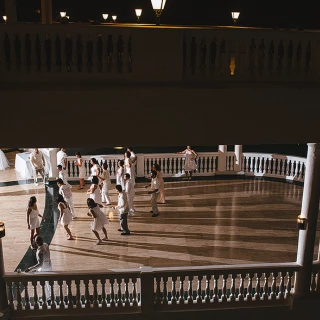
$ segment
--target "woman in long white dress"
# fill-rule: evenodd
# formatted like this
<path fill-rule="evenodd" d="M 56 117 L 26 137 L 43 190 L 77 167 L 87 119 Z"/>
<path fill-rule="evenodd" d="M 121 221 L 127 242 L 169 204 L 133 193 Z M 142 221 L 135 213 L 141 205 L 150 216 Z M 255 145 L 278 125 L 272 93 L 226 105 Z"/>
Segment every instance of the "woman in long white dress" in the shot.
<path fill-rule="evenodd" d="M 198 156 L 198 154 L 193 150 L 192 150 L 190 146 L 187 146 L 187 147 L 184 151 L 180 152 L 175 152 L 178 154 L 185 154 L 185 164 L 184 169 L 186 174 L 186 178 L 190 180 L 191 180 L 192 175 L 193 171 L 197 169 L 197 166 L 196 159 Z"/>
<path fill-rule="evenodd" d="M 32 250 L 36 250 L 34 243 L 34 237 L 40 233 L 40 221 L 38 217 L 42 217 L 42 216 L 39 212 L 37 205 L 37 200 L 35 196 L 31 196 L 33 197 L 30 197 L 27 209 L 27 222 L 28 228 L 30 231 L 30 247 Z"/>
<path fill-rule="evenodd" d="M 124 155 L 125 155 L 124 162 L 125 173 L 131 174 L 130 175 L 131 178 L 132 176 L 132 166 L 131 153 L 128 151 L 126 151 Z"/>
<path fill-rule="evenodd" d="M 104 225 L 110 223 L 105 215 L 101 210 L 102 205 L 96 203 L 92 198 L 87 198 L 87 203 L 89 210 L 87 214 L 89 216 L 93 217 L 92 230 L 93 234 L 94 233 L 98 240 L 96 244 L 99 245 L 103 242 L 102 241 L 107 241 L 108 239 L 107 232 L 104 226 Z M 101 239 L 98 232 L 100 231 L 102 230 L 105 236 L 102 240 Z"/>
<path fill-rule="evenodd" d="M 103 171 L 101 175 L 100 174 L 100 178 L 103 182 L 103 185 L 101 193 L 102 199 L 102 203 L 106 203 L 107 205 L 111 204 L 110 196 L 109 195 L 109 191 L 111 187 L 111 183 L 110 176 L 108 169 L 108 165 L 106 161 L 103 164 Z"/>
<path fill-rule="evenodd" d="M 74 240 L 74 237 L 73 237 L 69 228 L 70 227 L 68 227 L 73 218 L 70 209 L 69 204 L 64 200 L 63 196 L 59 194 L 57 197 L 56 201 L 58 204 L 58 208 L 60 212 L 59 220 L 67 233 L 67 239 L 70 240 Z"/>
<path fill-rule="evenodd" d="M 118 163 L 118 167 L 116 175 L 116 183 L 117 185 L 121 185 L 123 190 L 125 189 L 125 185 L 124 176 L 125 172 L 124 165 L 124 160 L 119 160 Z"/>
<path fill-rule="evenodd" d="M 89 197 L 94 200 L 97 204 L 102 205 L 102 199 L 100 190 L 98 184 L 99 184 L 99 180 L 97 176 L 93 176 L 91 181 L 92 183 L 90 187 L 87 191 L 87 194 L 89 194 Z"/>
<path fill-rule="evenodd" d="M 3 151 L 0 148 L 0 170 L 4 170 L 10 166 L 8 161 Z"/>
<path fill-rule="evenodd" d="M 78 189 L 80 190 L 84 188 L 85 186 L 85 182 L 84 180 L 86 176 L 86 169 L 84 165 L 84 161 L 83 160 L 80 152 L 78 152 L 75 154 L 77 158 L 78 159 L 74 161 L 75 166 L 77 166 L 79 170 L 79 177 L 80 185 Z"/>
<path fill-rule="evenodd" d="M 157 201 L 157 202 L 162 204 L 166 203 L 165 196 L 164 185 L 164 181 L 163 179 L 161 170 L 159 165 L 157 164 L 153 164 L 152 169 L 153 170 L 157 172 L 157 177 L 159 181 L 159 186 L 160 184 L 159 191 Z"/>

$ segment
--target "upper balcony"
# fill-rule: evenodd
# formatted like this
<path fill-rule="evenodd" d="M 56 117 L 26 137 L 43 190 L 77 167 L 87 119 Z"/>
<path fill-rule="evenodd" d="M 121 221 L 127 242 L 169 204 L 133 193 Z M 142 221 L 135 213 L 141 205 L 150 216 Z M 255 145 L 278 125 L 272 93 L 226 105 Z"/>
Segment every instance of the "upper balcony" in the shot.
<path fill-rule="evenodd" d="M 109 24 L 92 25 L 81 23 L 57 24 L 46 25 L 27 23 L 17 23 L 15 24 L 1 24 L 0 29 L 0 65 L 1 81 L 7 82 L 28 81 L 47 81 L 100 80 L 146 82 L 190 82 L 233 81 L 238 82 L 257 81 L 265 82 L 274 81 L 317 82 L 320 78 L 320 32 L 312 29 L 307 31 L 238 27 L 188 26 L 174 26 L 164 25 L 160 26 L 133 24 Z"/>

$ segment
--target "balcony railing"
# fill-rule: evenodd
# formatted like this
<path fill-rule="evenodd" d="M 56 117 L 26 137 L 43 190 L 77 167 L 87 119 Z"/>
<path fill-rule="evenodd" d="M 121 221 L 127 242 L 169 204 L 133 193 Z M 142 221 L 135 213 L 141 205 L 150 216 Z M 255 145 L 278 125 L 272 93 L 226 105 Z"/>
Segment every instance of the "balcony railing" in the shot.
<path fill-rule="evenodd" d="M 125 24 L 107 25 L 92 25 L 72 23 L 67 25 L 59 24 L 49 25 L 27 24 L 4 24 L 0 26 L 0 73 L 5 76 L 2 81 L 20 76 L 19 80 L 24 79 L 24 75 L 33 75 L 39 79 L 48 79 L 63 78 L 67 73 L 69 79 L 78 79 L 101 78 L 141 80 L 137 78 L 137 70 L 140 75 L 150 67 L 150 62 L 146 63 L 146 57 L 154 62 L 154 70 L 166 69 L 165 79 L 175 78 L 186 81 L 231 80 L 245 80 L 266 81 L 270 80 L 291 81 L 314 81 L 320 78 L 320 34 L 311 30 L 306 31 L 227 27 L 180 27 L 181 32 L 177 32 L 177 28 L 132 25 Z M 156 41 L 162 51 L 146 53 L 152 45 L 150 41 Z M 174 58 L 174 65 L 182 66 L 174 71 L 169 66 L 173 64 L 169 57 Z M 150 42 L 141 40 L 149 36 Z M 172 72 L 181 73 L 173 77 Z M 159 30 L 166 31 L 159 35 Z M 174 44 L 174 48 L 167 43 Z"/>
<path fill-rule="evenodd" d="M 241 161 L 241 165 L 236 169 L 235 161 L 236 158 L 234 152 L 229 152 L 223 156 L 217 152 L 211 152 L 201 153 L 198 153 L 197 163 L 198 167 L 193 174 L 195 176 L 212 176 L 220 174 L 241 174 L 251 176 L 258 176 L 271 177 L 279 179 L 291 180 L 303 182 L 304 180 L 306 158 L 276 154 L 250 153 L 243 153 Z M 136 177 L 149 177 L 153 163 L 159 163 L 164 177 L 180 177 L 184 175 L 184 164 L 185 160 L 183 156 L 173 153 L 165 154 L 137 154 Z M 83 157 L 84 163 L 86 169 L 87 177 L 90 177 L 90 168 L 91 170 L 90 158 L 95 157 L 101 165 L 106 160 L 111 179 L 116 179 L 117 165 L 118 160 L 124 157 L 121 155 L 98 155 L 92 156 L 88 155 Z M 79 173 L 79 168 L 73 164 L 77 157 L 68 157 L 68 176 L 69 180 L 74 180 L 78 179 Z M 219 160 L 225 163 L 225 170 L 221 171 L 218 165 Z"/>

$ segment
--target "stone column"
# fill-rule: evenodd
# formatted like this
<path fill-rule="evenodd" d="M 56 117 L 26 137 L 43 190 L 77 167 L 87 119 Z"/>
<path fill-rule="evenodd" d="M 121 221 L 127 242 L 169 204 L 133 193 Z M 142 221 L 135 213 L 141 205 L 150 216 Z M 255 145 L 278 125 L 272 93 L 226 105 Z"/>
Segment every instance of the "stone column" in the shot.
<path fill-rule="evenodd" d="M 311 274 L 312 268 L 317 222 L 319 208 L 320 188 L 320 143 L 308 143 L 308 150 L 304 183 L 303 195 L 301 212 L 300 216 L 307 219 L 306 230 L 299 230 L 299 235 L 297 257 L 297 263 L 301 265 L 300 271 L 296 273 L 294 288 L 295 296 L 298 297 L 307 297 L 310 293 Z"/>
<path fill-rule="evenodd" d="M 9 306 L 8 305 L 6 289 L 6 284 L 4 280 L 3 281 L 3 276 L 5 272 L 4 266 L 4 262 L 2 244 L 2 238 L 0 238 L 0 310 L 2 310 Z"/>
<path fill-rule="evenodd" d="M 226 161 L 227 145 L 219 145 L 218 154 L 218 171 L 222 172 L 226 171 Z"/>
<path fill-rule="evenodd" d="M 16 4 L 16 0 L 5 0 L 5 14 L 7 17 L 7 23 L 16 23 L 17 21 L 17 15 Z"/>
<path fill-rule="evenodd" d="M 136 174 L 138 175 L 135 177 L 145 177 L 144 168 L 144 154 L 137 154 L 139 155 L 135 155 L 137 156 L 137 160 L 136 163 L 137 169 Z"/>
<path fill-rule="evenodd" d="M 49 174 L 49 181 L 55 181 L 58 176 L 57 165 L 57 153 L 59 150 L 59 148 L 49 148 L 50 167 Z"/>
<path fill-rule="evenodd" d="M 52 24 L 52 0 L 41 0 L 41 18 L 42 24 Z"/>
<path fill-rule="evenodd" d="M 242 169 L 242 145 L 235 145 L 235 163 L 234 170 L 237 171 L 241 171 Z"/>

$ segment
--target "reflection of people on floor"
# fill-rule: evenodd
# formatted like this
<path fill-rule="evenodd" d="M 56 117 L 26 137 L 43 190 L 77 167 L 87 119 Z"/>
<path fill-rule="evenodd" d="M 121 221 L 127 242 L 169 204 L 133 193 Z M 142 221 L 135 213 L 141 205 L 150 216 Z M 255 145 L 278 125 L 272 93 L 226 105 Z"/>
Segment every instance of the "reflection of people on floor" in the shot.
<path fill-rule="evenodd" d="M 4 170 L 9 167 L 9 163 L 3 151 L 0 148 L 0 170 Z"/>
<path fill-rule="evenodd" d="M 87 198 L 87 203 L 89 210 L 87 214 L 87 215 L 93 217 L 94 219 L 93 223 L 92 224 L 92 232 L 94 233 L 98 240 L 96 244 L 96 245 L 100 245 L 103 241 L 107 241 L 108 239 L 107 232 L 104 226 L 105 224 L 109 223 L 108 219 L 107 218 L 103 212 L 101 211 L 102 205 L 95 202 L 92 198 Z M 98 232 L 100 231 L 102 230 L 105 236 L 101 241 L 101 239 Z"/>
<path fill-rule="evenodd" d="M 37 207 L 37 200 L 35 196 L 31 196 L 29 200 L 27 211 L 27 222 L 28 228 L 30 231 L 30 248 L 33 250 L 37 249 L 36 248 L 34 244 L 34 237 L 40 233 L 40 222 L 38 217 L 42 217 Z"/>
<path fill-rule="evenodd" d="M 175 152 L 178 154 L 185 154 L 185 164 L 184 169 L 186 174 L 186 178 L 190 180 L 191 180 L 192 175 L 193 171 L 197 169 L 197 166 L 196 159 L 198 156 L 198 154 L 193 150 L 192 150 L 190 146 L 187 146 L 187 147 L 184 151 L 180 152 Z"/>
<path fill-rule="evenodd" d="M 37 148 L 35 148 L 30 155 L 30 162 L 34 172 L 34 183 L 38 186 L 37 175 L 40 174 L 42 178 L 44 183 L 45 183 L 45 174 L 44 176 L 45 159 L 43 153 Z"/>
<path fill-rule="evenodd" d="M 48 271 L 52 271 L 52 266 L 50 256 L 50 252 L 49 247 L 47 243 L 44 243 L 43 238 L 38 235 L 35 237 L 35 241 L 38 247 L 36 252 L 37 264 L 26 269 L 25 272 L 34 271 L 43 272 Z M 50 286 L 48 281 L 45 281 L 45 297 L 47 301 L 47 302 L 51 301 L 51 286 Z"/>

